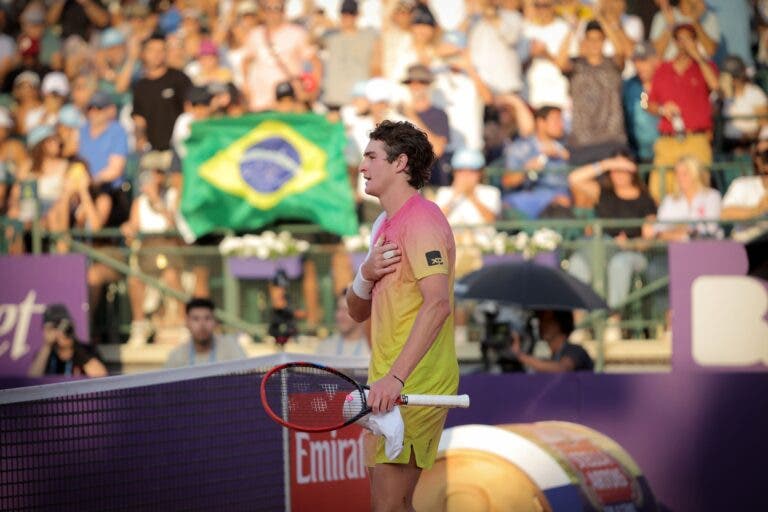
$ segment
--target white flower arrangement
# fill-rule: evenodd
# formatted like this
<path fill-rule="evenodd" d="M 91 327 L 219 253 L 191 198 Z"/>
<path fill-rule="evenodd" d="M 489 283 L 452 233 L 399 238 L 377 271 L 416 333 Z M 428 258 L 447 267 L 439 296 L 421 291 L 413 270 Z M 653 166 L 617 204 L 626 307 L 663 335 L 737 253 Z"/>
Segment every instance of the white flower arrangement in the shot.
<path fill-rule="evenodd" d="M 287 231 L 282 231 L 278 234 L 272 231 L 265 231 L 259 235 L 245 235 L 241 237 L 235 237 L 231 236 L 225 237 L 219 245 L 219 251 L 223 256 L 254 257 L 266 260 L 295 256 L 305 253 L 310 249 L 310 243 L 304 240 L 297 240 Z"/>
<path fill-rule="evenodd" d="M 555 250 L 562 241 L 562 236 L 557 232 L 547 228 L 541 228 L 530 235 L 526 232 L 522 231 L 514 235 L 510 235 L 505 232 L 497 232 L 493 230 L 478 229 L 474 230 L 466 230 L 456 236 L 458 246 L 477 247 L 484 254 L 502 255 L 512 253 L 522 253 L 524 257 L 530 258 L 541 252 L 547 252 Z"/>
<path fill-rule="evenodd" d="M 362 252 L 368 252 L 370 248 L 371 232 L 370 227 L 366 225 L 361 225 L 357 235 L 345 236 L 342 239 L 344 245 L 347 251 L 351 253 Z"/>

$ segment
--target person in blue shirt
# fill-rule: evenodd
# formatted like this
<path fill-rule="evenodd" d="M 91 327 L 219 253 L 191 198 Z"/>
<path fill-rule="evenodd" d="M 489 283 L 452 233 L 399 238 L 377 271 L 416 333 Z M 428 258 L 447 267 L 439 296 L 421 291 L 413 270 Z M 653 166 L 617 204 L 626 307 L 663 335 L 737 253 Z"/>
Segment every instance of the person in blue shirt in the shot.
<path fill-rule="evenodd" d="M 648 94 L 653 76 L 658 66 L 659 62 L 654 46 L 649 42 L 643 42 L 636 46 L 632 55 L 633 62 L 637 71 L 635 76 L 625 81 L 623 85 L 622 98 L 628 141 L 633 152 L 639 162 L 652 162 L 654 155 L 654 145 L 659 135 L 658 128 L 658 117 L 648 112 Z"/>
<path fill-rule="evenodd" d="M 561 109 L 553 106 L 543 106 L 534 113 L 535 126 L 533 136 L 517 139 L 504 149 L 505 171 L 501 181 L 503 202 L 506 209 L 531 219 L 542 217 L 568 217 L 572 203 L 565 169 L 570 157 L 569 151 L 558 141 L 564 136 L 564 127 Z"/>
<path fill-rule="evenodd" d="M 112 98 L 106 93 L 102 91 L 96 91 L 87 104 L 86 123 L 80 128 L 79 147 L 79 155 L 87 164 L 95 186 L 104 185 L 115 190 L 122 185 L 128 152 L 128 140 L 126 132 L 116 120 L 116 110 Z"/>

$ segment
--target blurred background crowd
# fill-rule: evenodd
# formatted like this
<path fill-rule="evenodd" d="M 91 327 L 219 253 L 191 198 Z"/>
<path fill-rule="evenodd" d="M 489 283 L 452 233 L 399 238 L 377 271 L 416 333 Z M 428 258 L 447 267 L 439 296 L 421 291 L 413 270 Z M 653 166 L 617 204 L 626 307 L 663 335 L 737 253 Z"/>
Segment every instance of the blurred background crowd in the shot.
<path fill-rule="evenodd" d="M 382 119 L 409 120 L 427 133 L 438 156 L 426 194 L 437 202 L 453 224 L 477 233 L 502 221 L 581 218 L 644 219 L 644 224 L 606 229 L 599 235 L 612 241 L 606 260 L 606 300 L 611 307 L 623 305 L 638 273 L 664 275 L 663 262 L 655 262 L 644 250 L 651 242 L 732 236 L 717 220 L 746 221 L 768 212 L 768 96 L 768 2 L 741 0 L 277 0 L 170 1 L 50 0 L 0 0 L 0 213 L 4 219 L 4 249 L 16 254 L 32 251 L 32 224 L 37 221 L 48 233 L 111 233 L 86 239 L 91 246 L 124 259 L 125 249 L 140 240 L 142 248 L 183 246 L 176 223 L 183 182 L 184 142 L 194 121 L 263 111 L 312 112 L 344 125 L 347 136 L 346 161 L 361 223 L 370 223 L 379 212 L 376 199 L 366 196 L 356 170 L 370 130 Z M 133 263 L 146 272 L 161 275 L 169 287 L 209 297 L 211 266 L 153 252 Z M 127 279 L 132 340 L 146 341 L 152 330 L 145 315 L 148 290 L 141 279 Z M 92 312 L 105 297 L 106 286 L 123 278 L 114 268 L 93 261 L 88 274 Z M 309 328 L 320 322 L 316 294 L 317 269 L 305 266 L 302 308 Z M 588 283 L 596 278 L 588 249 L 562 254 L 567 271 Z M 46 238 L 46 251 L 70 251 L 68 236 Z M 167 317 L 169 325 L 183 326 L 184 309 L 177 302 Z M 337 271 L 333 291 L 338 293 L 351 278 L 351 272 Z M 196 241 L 197 246 L 217 245 L 217 237 Z M 182 268 L 193 269 L 194 280 L 187 284 Z M 281 295 L 270 288 L 273 303 Z"/>

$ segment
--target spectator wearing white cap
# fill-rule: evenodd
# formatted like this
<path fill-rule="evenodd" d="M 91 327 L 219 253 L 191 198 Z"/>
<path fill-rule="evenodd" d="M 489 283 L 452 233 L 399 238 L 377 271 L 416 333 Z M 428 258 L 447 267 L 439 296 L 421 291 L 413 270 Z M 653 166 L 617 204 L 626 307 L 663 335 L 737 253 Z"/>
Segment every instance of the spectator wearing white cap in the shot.
<path fill-rule="evenodd" d="M 12 114 L 15 119 L 16 132 L 21 135 L 26 135 L 29 130 L 26 124 L 27 120 L 27 115 L 41 106 L 40 89 L 40 78 L 38 74 L 31 70 L 27 70 L 17 75 L 13 84 L 13 97 L 15 102 L 12 108 Z"/>
<path fill-rule="evenodd" d="M 25 124 L 28 131 L 38 126 L 43 125 L 53 126 L 57 123 L 59 112 L 69 97 L 70 91 L 69 81 L 64 73 L 58 72 L 51 72 L 44 77 L 40 88 L 42 94 L 43 100 L 42 104 L 37 108 L 29 111 L 26 115 Z"/>
<path fill-rule="evenodd" d="M 483 153 L 477 150 L 463 148 L 456 151 L 451 158 L 451 166 L 453 170 L 453 183 L 449 186 L 440 187 L 435 198 L 435 202 L 441 209 L 452 226 L 488 225 L 496 221 L 501 213 L 501 191 L 496 187 L 482 183 L 485 164 Z"/>
<path fill-rule="evenodd" d="M 345 159 L 347 163 L 350 175 L 355 177 L 354 180 L 357 181 L 357 168 L 361 160 L 363 150 L 361 144 L 367 144 L 368 135 L 372 127 L 368 118 L 370 105 L 366 96 L 366 89 L 367 81 L 362 81 L 354 84 L 351 94 L 351 101 L 341 107 L 339 111 L 341 121 L 344 123 L 347 136 L 347 145 L 345 149 Z"/>

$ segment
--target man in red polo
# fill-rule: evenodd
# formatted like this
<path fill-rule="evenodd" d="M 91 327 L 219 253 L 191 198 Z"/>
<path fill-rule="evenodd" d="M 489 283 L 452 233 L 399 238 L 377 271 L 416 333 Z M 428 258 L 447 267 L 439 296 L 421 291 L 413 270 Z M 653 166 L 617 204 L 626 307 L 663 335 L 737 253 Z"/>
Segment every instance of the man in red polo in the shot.
<path fill-rule="evenodd" d="M 678 51 L 675 58 L 660 65 L 653 77 L 648 104 L 648 111 L 660 117 L 659 129 L 660 135 L 654 147 L 654 164 L 658 166 L 673 166 L 679 158 L 690 155 L 695 157 L 704 164 L 712 163 L 711 135 L 713 127 L 710 94 L 719 88 L 717 67 L 701 51 L 697 43 L 695 30 L 691 24 L 680 24 L 675 27 L 673 34 Z M 658 203 L 662 194 L 658 170 L 651 172 L 649 186 L 651 194 Z M 665 172 L 665 193 L 673 192 L 675 188 L 674 172 Z"/>

